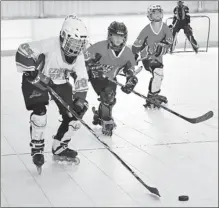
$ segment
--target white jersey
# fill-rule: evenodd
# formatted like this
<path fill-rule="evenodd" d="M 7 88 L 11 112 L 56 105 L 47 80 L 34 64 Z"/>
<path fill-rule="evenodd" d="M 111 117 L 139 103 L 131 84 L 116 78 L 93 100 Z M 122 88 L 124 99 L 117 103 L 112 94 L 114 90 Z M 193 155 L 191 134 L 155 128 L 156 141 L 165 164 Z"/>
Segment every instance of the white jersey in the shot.
<path fill-rule="evenodd" d="M 45 54 L 45 65 L 42 72 L 47 76 L 51 78 L 54 84 L 58 84 L 57 85 L 66 83 L 70 79 L 68 79 L 70 72 L 75 72 L 76 76 L 75 83 L 71 83 L 76 92 L 82 92 L 88 90 L 88 76 L 87 72 L 83 53 L 79 54 L 78 56 L 72 64 L 67 63 L 64 58 L 61 49 L 60 44 L 59 37 L 56 37 L 47 39 L 23 44 L 18 48 L 17 55 L 20 58 L 16 58 L 16 63 L 18 72 L 31 71 L 35 71 L 35 64 L 33 61 L 33 57 L 36 61 L 40 53 Z"/>

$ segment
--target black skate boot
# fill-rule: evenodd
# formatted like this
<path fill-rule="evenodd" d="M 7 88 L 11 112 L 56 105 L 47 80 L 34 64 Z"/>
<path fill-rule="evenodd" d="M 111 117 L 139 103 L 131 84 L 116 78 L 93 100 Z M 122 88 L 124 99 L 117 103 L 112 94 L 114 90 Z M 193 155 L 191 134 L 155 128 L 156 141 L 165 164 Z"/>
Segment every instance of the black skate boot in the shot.
<path fill-rule="evenodd" d="M 69 144 L 70 140 L 61 141 L 57 140 L 54 136 L 53 147 L 52 146 L 53 160 L 56 161 L 65 161 L 70 163 L 71 164 L 73 163 L 77 165 L 81 162 L 77 156 L 78 155 L 77 151 L 73 150 L 69 148 L 68 147 L 68 142 Z"/>
<path fill-rule="evenodd" d="M 163 104 L 161 103 L 167 104 L 168 102 L 167 97 L 166 97 L 162 95 L 157 95 L 156 98 L 157 99 L 162 102 L 160 103 Z"/>
<path fill-rule="evenodd" d="M 32 140 L 30 144 L 31 148 L 31 154 L 33 163 L 36 165 L 38 174 L 41 174 L 42 170 L 42 167 L 45 161 L 44 158 L 44 140 L 38 140 L 40 141 L 34 140 Z"/>
<path fill-rule="evenodd" d="M 116 123 L 115 123 L 113 118 L 108 118 L 110 119 L 102 120 L 101 124 L 102 128 L 102 133 L 107 136 L 110 136 L 111 137 L 113 133 L 113 131 L 116 127 Z"/>
<path fill-rule="evenodd" d="M 146 108 L 151 108 L 149 109 L 155 108 L 159 108 L 157 109 L 161 108 L 158 106 L 164 103 L 165 105 L 166 103 L 167 105 L 168 101 L 166 97 L 161 95 L 148 93 L 148 101 L 147 99 L 146 104 L 142 105 Z M 152 102 L 149 101 L 151 100 Z M 156 105 L 157 104 L 159 105 Z"/>

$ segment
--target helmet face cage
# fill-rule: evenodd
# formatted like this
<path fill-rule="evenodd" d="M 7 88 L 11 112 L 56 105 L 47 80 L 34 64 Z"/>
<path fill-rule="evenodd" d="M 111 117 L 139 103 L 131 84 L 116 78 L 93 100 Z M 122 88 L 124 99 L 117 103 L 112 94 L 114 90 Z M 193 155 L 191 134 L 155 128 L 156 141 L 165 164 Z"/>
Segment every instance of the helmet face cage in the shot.
<path fill-rule="evenodd" d="M 159 5 L 153 5 L 149 7 L 147 11 L 147 16 L 150 21 L 161 21 L 163 18 L 163 10 L 161 6 Z M 151 16 L 153 15 L 155 11 L 159 11 L 160 13 L 161 14 L 159 19 L 155 19 Z"/>
<path fill-rule="evenodd" d="M 74 56 L 78 56 L 85 48 L 88 41 L 87 39 L 86 28 L 81 21 L 75 16 L 71 15 L 67 17 L 69 19 L 65 19 L 65 21 L 70 19 L 70 20 L 69 24 L 67 21 L 66 26 L 63 24 L 64 25 L 60 33 L 61 47 L 65 55 L 70 57 Z M 76 21 L 71 21 L 74 20 Z"/>
<path fill-rule="evenodd" d="M 108 28 L 108 39 L 107 37 L 109 44 L 110 48 L 114 50 L 114 51 L 118 51 L 122 50 L 122 48 L 126 45 L 128 32 L 126 26 L 125 27 L 124 23 L 114 22 L 113 23 L 112 22 Z M 113 35 L 115 35 L 123 37 L 123 42 L 119 45 L 117 45 L 115 44 L 113 39 Z"/>
<path fill-rule="evenodd" d="M 62 50 L 63 50 L 65 55 L 68 56 L 77 56 L 85 49 L 87 42 L 87 38 L 75 38 L 68 34 L 64 31 L 61 32 L 61 37 L 63 41 L 62 44 Z"/>

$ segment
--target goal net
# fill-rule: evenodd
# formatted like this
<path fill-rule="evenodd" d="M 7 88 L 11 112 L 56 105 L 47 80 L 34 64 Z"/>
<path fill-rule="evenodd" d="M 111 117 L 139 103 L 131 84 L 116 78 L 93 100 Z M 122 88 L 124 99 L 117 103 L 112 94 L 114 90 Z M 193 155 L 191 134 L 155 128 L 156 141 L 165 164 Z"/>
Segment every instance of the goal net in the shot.
<path fill-rule="evenodd" d="M 193 31 L 193 35 L 197 42 L 199 46 L 199 52 L 207 52 L 208 50 L 209 39 L 210 29 L 210 19 L 208 16 L 202 15 L 196 16 L 190 16 L 190 26 L 192 27 Z M 176 36 L 175 43 L 175 47 L 173 53 L 184 52 L 194 52 L 190 43 L 186 37 L 183 30 L 182 28 Z M 174 17 L 171 17 L 166 20 L 167 25 L 168 25 L 172 24 L 173 18 Z"/>

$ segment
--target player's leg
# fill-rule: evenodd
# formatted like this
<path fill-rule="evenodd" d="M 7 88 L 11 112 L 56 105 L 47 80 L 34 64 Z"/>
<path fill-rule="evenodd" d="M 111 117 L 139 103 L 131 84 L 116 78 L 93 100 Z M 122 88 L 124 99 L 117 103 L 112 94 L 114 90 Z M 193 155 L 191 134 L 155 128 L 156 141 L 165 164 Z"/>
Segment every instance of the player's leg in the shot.
<path fill-rule="evenodd" d="M 177 21 L 175 25 L 174 24 L 172 29 L 173 37 L 173 43 L 170 49 L 171 54 L 174 50 L 176 46 L 177 38 L 177 36 L 181 28 L 182 28 L 181 25 L 180 21 Z"/>
<path fill-rule="evenodd" d="M 47 118 L 46 111 L 47 113 L 46 105 L 48 105 L 49 98 L 48 93 L 49 92 L 43 92 L 31 84 L 27 81 L 25 75 L 23 75 L 22 87 L 22 91 L 27 111 L 32 111 L 32 112 L 30 116 L 30 134 L 31 140 L 30 144 L 31 150 L 31 155 L 33 159 L 33 163 L 37 166 L 40 166 L 44 164 L 44 133 L 46 126 L 47 122 Z"/>
<path fill-rule="evenodd" d="M 151 99 L 155 100 L 156 102 L 160 104 L 162 103 L 166 103 L 168 102 L 166 97 L 159 94 L 161 90 L 161 86 L 164 75 L 163 72 L 163 64 L 157 60 L 143 60 L 143 62 L 142 62 L 146 70 L 150 72 L 152 74 L 152 78 L 150 80 L 148 90 L 148 98 Z M 149 102 L 145 102 L 147 103 L 143 106 L 145 107 L 149 107 L 150 108 L 155 106 Z"/>
<path fill-rule="evenodd" d="M 102 101 L 100 99 L 100 95 L 103 90 L 104 92 L 105 87 L 110 83 L 107 80 L 103 79 L 91 78 L 90 81 L 92 86 L 94 90 L 98 96 L 98 101 Z M 93 124 L 96 125 L 101 125 L 101 120 L 97 109 L 96 111 L 94 106 L 92 109 L 94 114 L 93 119 Z"/>
<path fill-rule="evenodd" d="M 198 46 L 197 42 L 194 37 L 193 34 L 193 33 L 192 29 L 190 25 L 186 24 L 184 27 L 184 33 L 189 41 L 194 51 L 197 53 L 198 51 L 199 46 Z"/>
<path fill-rule="evenodd" d="M 56 98 L 53 98 L 57 105 L 62 116 L 62 120 L 60 125 L 55 136 L 54 135 L 53 140 L 52 151 L 54 156 L 52 157 L 56 160 L 63 161 L 75 161 L 75 159 L 78 153 L 74 150 L 69 148 L 68 144 L 71 140 L 71 137 L 74 136 L 75 131 L 76 131 L 80 128 L 80 124 L 75 117 L 70 114 L 59 102 Z M 78 101 L 76 98 L 73 102 L 72 99 L 72 86 L 68 83 L 66 83 L 62 85 L 58 85 L 54 86 L 54 89 L 61 98 L 76 111 L 81 118 L 86 111 L 87 109 L 87 101 L 82 100 Z M 77 105 L 83 108 L 79 110 L 75 107 Z"/>
<path fill-rule="evenodd" d="M 77 151 L 73 150 L 74 149 L 69 148 L 69 142 L 71 141 L 71 137 L 74 136 L 74 132 L 78 129 L 76 128 L 75 127 L 75 121 L 74 119 L 69 117 L 67 114 L 63 114 L 62 116 L 62 120 L 60 125 L 55 136 L 53 137 L 53 141 L 52 148 L 53 158 L 56 160 L 63 161 L 74 161 L 74 160 L 78 154 Z"/>
<path fill-rule="evenodd" d="M 107 80 L 101 81 L 103 80 L 95 80 L 98 82 L 93 84 L 94 89 L 99 96 L 101 96 L 97 99 L 101 102 L 100 103 L 97 111 L 93 107 L 94 114 L 93 123 L 94 125 L 98 125 L 98 124 L 102 126 L 102 133 L 108 136 L 111 136 L 114 128 L 116 127 L 116 125 L 112 116 L 112 109 L 116 102 L 116 97 L 115 99 L 116 93 L 117 84 L 110 82 Z"/>

